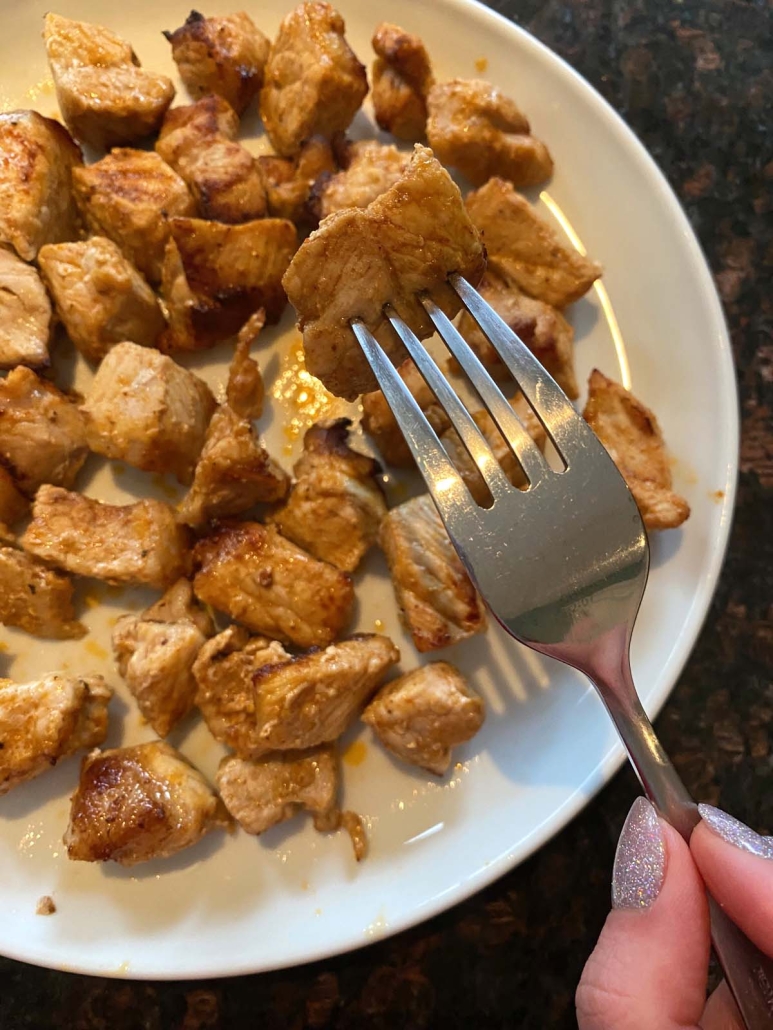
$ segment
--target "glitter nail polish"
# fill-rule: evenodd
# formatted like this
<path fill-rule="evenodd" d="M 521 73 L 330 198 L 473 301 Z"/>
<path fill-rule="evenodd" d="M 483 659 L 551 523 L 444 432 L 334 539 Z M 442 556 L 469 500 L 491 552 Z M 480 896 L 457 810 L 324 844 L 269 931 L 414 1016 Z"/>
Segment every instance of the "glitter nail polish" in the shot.
<path fill-rule="evenodd" d="M 614 864 L 612 884 L 612 904 L 615 909 L 647 909 L 654 903 L 661 889 L 665 874 L 666 856 L 664 839 L 655 809 L 645 797 L 637 797 L 627 817 L 617 847 Z"/>
<path fill-rule="evenodd" d="M 764 858 L 773 859 L 773 838 L 762 836 L 740 821 L 712 805 L 699 804 L 698 809 L 703 822 L 715 833 L 726 841 L 747 852 Z"/>

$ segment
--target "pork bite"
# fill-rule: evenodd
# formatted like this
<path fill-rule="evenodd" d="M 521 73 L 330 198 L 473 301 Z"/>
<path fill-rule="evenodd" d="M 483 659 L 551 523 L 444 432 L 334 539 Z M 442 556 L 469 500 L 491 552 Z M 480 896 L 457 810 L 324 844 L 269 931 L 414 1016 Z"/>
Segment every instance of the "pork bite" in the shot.
<path fill-rule="evenodd" d="M 105 739 L 108 719 L 107 706 L 113 692 L 101 676 L 74 677 L 52 672 L 38 680 L 20 684 L 7 679 L 0 680 L 0 795 L 39 775 L 79 749 L 98 745 Z"/>
<path fill-rule="evenodd" d="M 424 139 L 427 119 L 427 98 L 434 81 L 429 55 L 421 39 L 396 25 L 384 22 L 376 28 L 371 44 L 377 56 L 372 69 L 373 86 L 372 97 L 376 120 L 380 128 L 403 140 L 415 142 Z"/>
<path fill-rule="evenodd" d="M 375 543 L 381 521 L 386 513 L 384 495 L 376 479 L 380 466 L 371 458 L 350 448 L 348 442 L 351 421 L 346 418 L 315 423 L 305 434 L 303 455 L 294 467 L 296 481 L 285 505 L 269 517 L 283 535 L 316 557 L 348 572 L 354 571 L 369 548 Z"/>
<path fill-rule="evenodd" d="M 172 32 L 163 32 L 172 47 L 172 55 L 187 90 L 195 100 L 211 93 L 224 98 L 238 114 L 242 114 L 259 91 L 263 81 L 264 68 L 268 58 L 270 41 L 256 26 L 247 13 L 242 11 L 227 15 L 206 17 L 195 10 L 191 12 L 184 24 Z"/>
<path fill-rule="evenodd" d="M 238 223 L 260 218 L 266 213 L 266 193 L 258 162 L 249 151 L 236 141 L 239 128 L 239 117 L 223 97 L 209 95 L 188 106 L 176 107 L 168 112 L 156 144 L 156 151 L 184 180 L 189 187 L 202 217 L 228 223 Z"/>
<path fill-rule="evenodd" d="M 205 349 L 234 336 L 255 312 L 263 307 L 267 323 L 275 323 L 280 317 L 287 300 L 282 284 L 282 277 L 297 246 L 297 233 L 294 225 L 286 220 L 265 218 L 237 225 L 229 225 L 197 219 L 175 218 L 171 220 L 172 238 L 167 248 L 161 291 L 168 309 L 169 327 L 160 340 L 161 349 L 168 353 Z"/>
<path fill-rule="evenodd" d="M 74 345 L 90 361 L 99 362 L 115 343 L 127 340 L 151 348 L 166 324 L 157 299 L 145 280 L 113 241 L 96 235 L 87 241 L 47 245 L 39 253 L 39 266 L 56 305 L 57 314 Z"/>
<path fill-rule="evenodd" d="M 319 221 L 337 211 L 349 208 L 364 208 L 393 185 L 402 176 L 411 158 L 391 145 L 384 145 L 375 141 L 364 140 L 350 144 L 346 151 L 345 167 L 334 175 L 323 175 L 317 182 L 313 190 L 312 207 Z"/>
<path fill-rule="evenodd" d="M 338 160 L 331 142 L 320 136 L 313 136 L 302 145 L 297 155 L 292 158 L 283 158 L 273 155 L 260 156 L 257 160 L 266 186 L 268 209 L 272 216 L 301 224 L 320 217 L 315 213 L 314 188 L 316 183 L 336 173 L 338 169 Z"/>
<path fill-rule="evenodd" d="M 77 238 L 79 231 L 77 212 L 72 203 L 72 170 L 82 165 L 82 154 L 67 131 L 57 120 L 46 118 L 34 111 L 18 110 L 0 114 L 0 244 L 9 244 L 23 260 L 32 262 L 43 245 Z"/>
<path fill-rule="evenodd" d="M 206 383 L 164 354 L 124 341 L 114 346 L 105 357 L 97 372 L 82 408 L 89 445 L 92 450 L 109 458 L 118 459 L 143 470 L 174 474 L 183 483 L 190 483 L 206 437 L 207 428 L 216 406 L 215 399 Z"/>
<path fill-rule="evenodd" d="M 426 126 L 428 140 L 439 160 L 458 169 L 473 185 L 480 186 L 493 176 L 499 176 L 519 187 L 536 185 L 551 177 L 554 163 L 545 144 L 531 135 L 529 122 L 513 101 L 489 83 L 481 80 L 455 79 L 432 86 L 427 99 L 428 115 Z"/>
<path fill-rule="evenodd" d="M 366 72 L 344 38 L 345 24 L 343 18 L 330 4 L 318 1 L 301 4 L 284 18 L 271 48 L 264 75 L 264 83 L 260 96 L 260 114 L 274 149 L 280 156 L 293 156 L 312 135 L 329 137 L 348 128 L 368 91 Z"/>
<path fill-rule="evenodd" d="M 124 506 L 109 505 L 56 487 L 44 486 L 39 489 L 33 504 L 32 520 L 20 541 L 25 550 L 44 561 L 75 574 L 94 577 L 112 583 L 145 584 L 163 589 L 186 573 L 188 561 L 188 533 L 176 523 L 174 513 L 168 505 L 154 500 L 144 500 Z"/>
<path fill-rule="evenodd" d="M 198 684 L 196 702 L 216 739 L 231 746 L 241 758 L 255 758 L 273 750 L 304 749 L 333 741 L 346 730 L 393 664 L 399 660 L 399 651 L 388 637 L 367 633 L 294 658 L 262 638 L 250 638 L 243 630 L 232 627 L 205 645 L 193 668 Z"/>
<path fill-rule="evenodd" d="M 195 602 L 190 581 L 181 578 L 162 599 L 139 616 L 125 615 L 118 619 L 112 634 L 112 647 L 119 671 L 136 700 L 141 713 L 159 737 L 166 737 L 171 730 L 193 707 L 196 685 L 192 670 L 194 661 L 206 640 L 214 631 L 212 621 L 204 609 Z"/>
<path fill-rule="evenodd" d="M 69 577 L 47 567 L 27 554 L 12 547 L 1 546 L 0 551 L 0 622 L 5 626 L 19 628 L 34 636 L 49 639 L 69 639 L 83 637 L 87 631 L 86 627 L 76 619 L 72 600 L 74 588 Z"/>
<path fill-rule="evenodd" d="M 250 356 L 251 347 L 260 335 L 265 325 L 265 309 L 260 309 L 253 314 L 239 331 L 231 364 L 226 389 L 226 401 L 230 408 L 239 416 L 249 419 L 258 419 L 262 414 L 265 395 L 265 387 L 261 371 L 257 361 Z"/>
<path fill-rule="evenodd" d="M 402 621 L 420 652 L 438 650 L 486 630 L 485 609 L 451 542 L 429 495 L 422 495 L 393 508 L 382 522 L 378 541 L 385 552 Z"/>
<path fill-rule="evenodd" d="M 254 632 L 301 647 L 326 646 L 344 631 L 353 616 L 354 592 L 350 576 L 316 559 L 281 536 L 276 528 L 253 522 L 227 524 L 200 541 L 194 549 L 194 560 L 197 570 L 194 580 L 194 590 L 199 599 L 242 623 Z"/>
<path fill-rule="evenodd" d="M 602 274 L 601 266 L 560 241 L 554 230 L 538 216 L 530 204 L 507 182 L 500 178 L 492 178 L 478 190 L 468 195 L 466 202 L 469 217 L 482 235 L 488 256 L 490 271 L 508 284 L 514 285 L 528 295 L 560 309 L 581 298 Z"/>
<path fill-rule="evenodd" d="M 622 386 L 596 370 L 592 371 L 588 385 L 588 398 L 582 415 L 601 441 L 623 476 L 638 506 L 646 528 L 653 530 L 676 528 L 690 516 L 690 507 L 686 500 L 672 490 L 672 473 L 667 451 L 661 430 L 654 413 Z"/>
<path fill-rule="evenodd" d="M 50 363 L 49 350 L 52 311 L 46 290 L 35 268 L 23 261 L 12 251 L 0 247 L 0 369 L 11 369 L 18 365 L 24 365 L 33 368 L 47 367 Z"/>
<path fill-rule="evenodd" d="M 129 43 L 102 26 L 72 20 L 49 12 L 45 17 L 44 40 L 60 109 L 66 125 L 77 139 L 91 146 L 101 149 L 138 142 L 157 130 L 175 94 L 174 86 L 169 78 L 143 70 Z"/>
<path fill-rule="evenodd" d="M 445 662 L 432 662 L 392 681 L 380 689 L 363 713 L 362 719 L 371 726 L 385 747 L 399 758 L 439 776 L 448 770 L 452 758 L 452 748 L 471 739 L 482 726 L 485 716 L 484 702 L 455 667 Z"/>
<path fill-rule="evenodd" d="M 68 487 L 72 486 L 88 454 L 84 422 L 76 405 L 51 383 L 39 377 L 31 370 L 20 366 L 11 371 L 0 383 L 0 461 L 10 473 L 21 491 L 31 498 L 41 484 L 48 483 Z"/>
<path fill-rule="evenodd" d="M 416 296 L 426 291 L 451 318 L 459 310 L 460 302 L 445 280 L 456 271 L 476 286 L 485 269 L 485 252 L 478 233 L 467 215 L 457 186 L 428 149 L 417 146 L 406 170 L 396 183 L 366 208 L 340 211 L 330 217 L 302 244 L 284 276 L 283 285 L 298 314 L 303 335 L 307 369 L 333 393 L 350 401 L 378 385 L 349 324 L 359 317 L 374 334 L 395 365 L 407 355 L 383 312 L 388 302 L 421 338 L 431 335 L 435 328 Z"/>
<path fill-rule="evenodd" d="M 194 844 L 214 829 L 230 827 L 230 820 L 222 803 L 201 774 L 176 750 L 161 740 L 148 743 L 103 751 L 96 749 L 83 759 L 78 786 L 71 799 L 70 821 L 64 836 L 69 859 L 83 861 L 116 861 L 124 867 L 157 858 L 166 858 Z"/>
<path fill-rule="evenodd" d="M 91 234 L 106 237 L 114 241 L 137 269 L 153 284 L 160 282 L 165 248 L 170 235 L 168 221 L 170 217 L 193 215 L 197 209 L 184 181 L 160 156 L 152 151 L 118 148 L 97 162 L 77 170 L 73 177 L 73 189 L 80 210 Z"/>

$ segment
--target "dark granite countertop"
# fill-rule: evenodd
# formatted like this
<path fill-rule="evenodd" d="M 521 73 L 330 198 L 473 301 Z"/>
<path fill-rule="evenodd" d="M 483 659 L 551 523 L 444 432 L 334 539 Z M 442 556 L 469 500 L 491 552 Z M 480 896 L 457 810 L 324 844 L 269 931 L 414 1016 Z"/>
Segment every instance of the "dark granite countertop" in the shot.
<path fill-rule="evenodd" d="M 685 206 L 710 262 L 729 322 L 740 384 L 743 425 L 739 502 L 725 571 L 699 644 L 657 724 L 663 742 L 695 796 L 722 805 L 762 831 L 773 833 L 773 420 L 773 9 L 766 0 L 494 0 L 492 6 L 525 26 L 586 76 L 622 115 L 652 153 Z M 573 989 L 608 909 L 610 871 L 617 834 L 638 785 L 625 768 L 580 817 L 531 860 L 471 900 L 420 927 L 355 954 L 286 972 L 206 983 L 144 984 L 67 975 L 0 960 L 0 1029 L 5 1030 L 220 1030 L 224 1028 L 406 1028 L 558 1028 L 574 1026 Z"/>

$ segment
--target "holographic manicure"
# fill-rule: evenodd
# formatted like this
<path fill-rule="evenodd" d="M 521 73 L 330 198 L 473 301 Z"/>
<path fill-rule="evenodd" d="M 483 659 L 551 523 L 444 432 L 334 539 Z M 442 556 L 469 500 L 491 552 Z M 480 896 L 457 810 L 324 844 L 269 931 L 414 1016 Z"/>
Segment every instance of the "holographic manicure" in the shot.
<path fill-rule="evenodd" d="M 715 833 L 729 843 L 749 853 L 764 858 L 773 859 L 773 838 L 762 836 L 740 821 L 712 805 L 699 804 L 698 809 L 703 822 Z"/>
<path fill-rule="evenodd" d="M 625 823 L 618 843 L 614 864 L 612 884 L 612 904 L 615 909 L 647 909 L 654 903 L 661 889 L 665 874 L 666 856 L 664 839 L 655 809 L 645 797 L 638 797 L 633 804 Z"/>

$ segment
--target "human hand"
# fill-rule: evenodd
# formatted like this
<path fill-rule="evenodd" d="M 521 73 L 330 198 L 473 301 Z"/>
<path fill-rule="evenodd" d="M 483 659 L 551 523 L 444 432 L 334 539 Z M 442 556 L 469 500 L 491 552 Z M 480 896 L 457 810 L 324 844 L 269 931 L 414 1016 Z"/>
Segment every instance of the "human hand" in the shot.
<path fill-rule="evenodd" d="M 743 1025 L 725 982 L 706 1000 L 710 936 L 706 888 L 731 918 L 762 951 L 773 958 L 773 838 L 762 836 L 714 807 L 700 805 L 701 819 L 688 845 L 674 829 L 658 818 L 653 807 L 644 797 L 637 798 L 628 816 L 618 844 L 613 873 L 612 908 L 597 944 L 586 965 L 576 995 L 579 1030 L 741 1030 Z"/>

